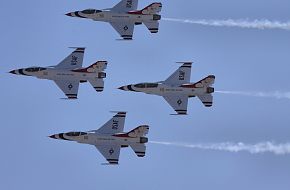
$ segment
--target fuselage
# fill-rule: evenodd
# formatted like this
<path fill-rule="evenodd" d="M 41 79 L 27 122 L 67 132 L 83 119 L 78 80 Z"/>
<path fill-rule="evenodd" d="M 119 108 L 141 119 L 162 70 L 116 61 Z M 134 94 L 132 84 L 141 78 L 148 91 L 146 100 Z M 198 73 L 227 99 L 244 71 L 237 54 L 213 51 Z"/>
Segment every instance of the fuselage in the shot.
<path fill-rule="evenodd" d="M 110 22 L 119 22 L 121 21 L 132 22 L 136 24 L 140 24 L 144 22 L 157 21 L 161 19 L 161 16 L 157 14 L 141 14 L 143 13 L 138 11 L 124 12 L 116 12 L 109 9 L 101 10 L 89 9 L 88 9 L 81 11 L 77 11 L 65 14 L 68 16 L 91 19 L 95 21 Z"/>
<path fill-rule="evenodd" d="M 148 138 L 146 137 L 131 137 L 126 133 L 122 133 L 112 134 L 114 135 L 99 134 L 95 132 L 70 132 L 68 133 L 63 133 L 57 134 L 50 136 L 52 138 L 65 140 L 74 141 L 84 144 L 96 145 L 115 144 L 120 145 L 123 147 L 127 147 L 131 144 L 135 144 L 138 143 L 143 144 L 148 142 Z"/>
<path fill-rule="evenodd" d="M 105 73 L 101 72 L 88 72 L 87 70 L 83 69 L 76 69 L 72 70 L 60 69 L 48 67 L 47 68 L 41 67 L 32 67 L 28 68 L 19 69 L 11 71 L 10 72 L 10 73 L 19 75 L 32 76 L 36 77 L 40 79 L 57 80 L 75 80 L 86 81 L 93 78 L 103 78 L 105 77 Z"/>
<path fill-rule="evenodd" d="M 196 96 L 214 92 L 214 88 L 212 87 L 201 87 L 195 86 L 197 85 L 193 83 L 178 85 L 170 85 L 162 83 L 141 83 L 137 84 L 134 84 L 120 87 L 119 89 L 127 91 L 143 92 L 143 93 L 156 95 L 163 96 L 174 94 L 185 95 L 189 97 L 194 97 Z"/>

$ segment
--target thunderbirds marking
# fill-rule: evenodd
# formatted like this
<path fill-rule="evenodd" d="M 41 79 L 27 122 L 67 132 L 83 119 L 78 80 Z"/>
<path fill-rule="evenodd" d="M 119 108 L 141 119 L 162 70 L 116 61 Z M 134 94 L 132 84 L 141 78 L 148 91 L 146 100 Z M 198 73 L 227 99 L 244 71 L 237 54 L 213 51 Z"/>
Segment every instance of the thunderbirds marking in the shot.
<path fill-rule="evenodd" d="M 148 142 L 148 138 L 145 137 L 149 130 L 149 126 L 145 125 L 140 126 L 134 129 L 127 133 L 123 132 L 126 114 L 126 112 L 118 112 L 114 117 L 97 130 L 94 130 L 86 132 L 72 132 L 56 134 L 50 136 L 50 138 L 66 140 L 71 141 L 75 141 L 79 143 L 86 144 L 94 145 L 106 159 L 109 164 L 118 164 L 119 160 L 120 148 L 131 147 L 138 157 L 144 157 L 145 155 L 146 148 L 145 144 Z"/>
<path fill-rule="evenodd" d="M 32 67 L 19 69 L 10 71 L 11 74 L 30 76 L 34 76 L 40 79 L 44 79 L 53 80 L 56 84 L 64 93 L 69 99 L 77 99 L 78 90 L 80 82 L 83 83 L 88 81 L 94 88 L 98 92 L 102 92 L 104 88 L 104 78 L 106 78 L 106 73 L 102 72 L 107 68 L 107 61 L 98 61 L 90 66 L 86 68 L 82 68 L 83 59 L 84 55 L 85 48 L 76 48 L 72 53 L 56 66 L 48 67 Z"/>
<path fill-rule="evenodd" d="M 118 89 L 126 91 L 143 92 L 147 94 L 150 94 L 162 96 L 177 113 L 183 115 L 187 114 L 188 98 L 197 96 L 202 102 L 206 107 L 211 107 L 213 102 L 213 98 L 212 94 L 215 88 L 211 87 L 214 83 L 215 79 L 215 75 L 210 75 L 196 83 L 190 83 L 191 68 L 192 64 L 191 62 L 184 62 L 182 66 L 181 66 L 167 79 L 165 81 L 152 83 L 142 83 L 129 85 L 121 87 Z"/>

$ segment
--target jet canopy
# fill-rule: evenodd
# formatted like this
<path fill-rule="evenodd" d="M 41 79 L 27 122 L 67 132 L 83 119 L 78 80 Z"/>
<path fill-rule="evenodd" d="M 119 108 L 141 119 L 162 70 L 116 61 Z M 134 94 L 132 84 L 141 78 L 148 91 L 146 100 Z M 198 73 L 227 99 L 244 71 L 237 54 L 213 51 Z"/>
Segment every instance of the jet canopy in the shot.
<path fill-rule="evenodd" d="M 81 12 L 81 13 L 86 14 L 93 14 L 97 13 L 102 12 L 101 10 L 91 9 L 86 9 L 82 11 Z"/>
<path fill-rule="evenodd" d="M 25 71 L 28 72 L 36 72 L 44 70 L 46 70 L 46 68 L 36 67 L 29 67 L 31 68 L 26 68 Z"/>
<path fill-rule="evenodd" d="M 72 137 L 85 135 L 88 133 L 82 132 L 70 132 L 65 134 L 68 136 L 72 136 Z"/>
<path fill-rule="evenodd" d="M 139 88 L 157 88 L 158 87 L 158 83 L 140 83 L 135 85 L 134 86 L 134 87 Z"/>

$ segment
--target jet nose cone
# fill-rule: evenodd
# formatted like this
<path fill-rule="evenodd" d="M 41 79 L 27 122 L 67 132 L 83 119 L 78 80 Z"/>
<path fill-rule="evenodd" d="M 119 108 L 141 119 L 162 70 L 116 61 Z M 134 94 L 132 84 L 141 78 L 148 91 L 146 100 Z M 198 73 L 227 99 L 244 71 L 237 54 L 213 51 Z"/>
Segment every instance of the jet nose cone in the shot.
<path fill-rule="evenodd" d="M 70 12 L 65 14 L 67 16 L 68 16 L 72 17 L 72 13 Z"/>
<path fill-rule="evenodd" d="M 48 137 L 55 139 L 56 139 L 56 136 L 54 135 L 52 135 Z"/>
<path fill-rule="evenodd" d="M 16 74 L 16 71 L 14 70 L 13 70 L 8 73 L 15 74 Z"/>
<path fill-rule="evenodd" d="M 125 86 L 122 86 L 117 89 L 124 90 L 125 90 Z"/>

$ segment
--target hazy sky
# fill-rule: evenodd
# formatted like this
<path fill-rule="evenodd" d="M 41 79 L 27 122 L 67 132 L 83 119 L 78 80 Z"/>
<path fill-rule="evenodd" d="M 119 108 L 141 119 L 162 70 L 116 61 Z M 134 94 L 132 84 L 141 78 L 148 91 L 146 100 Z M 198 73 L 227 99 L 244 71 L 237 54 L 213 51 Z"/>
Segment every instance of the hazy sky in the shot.
<path fill-rule="evenodd" d="M 131 149 L 125 149 L 120 153 L 120 166 L 114 167 L 99 165 L 105 161 L 93 146 L 54 140 L 46 137 L 52 134 L 77 130 L 84 131 L 98 128 L 114 115 L 108 111 L 117 110 L 128 111 L 125 129 L 127 131 L 141 124 L 147 124 L 151 126 L 148 138 L 155 141 L 187 143 L 220 143 L 227 142 L 252 144 L 269 141 L 280 143 L 288 143 L 290 131 L 289 99 L 266 98 L 214 93 L 214 107 L 206 108 L 195 98 L 189 99 L 188 116 L 170 116 L 175 111 L 160 97 L 138 93 L 119 91 L 117 87 L 130 83 L 158 81 L 166 79 L 179 66 L 175 61 L 194 61 L 191 80 L 196 81 L 210 74 L 216 75 L 216 90 L 252 92 L 289 92 L 290 46 L 290 31 L 275 29 L 244 29 L 236 27 L 214 27 L 166 21 L 161 21 L 159 34 L 152 34 L 143 26 L 136 26 L 133 41 L 115 41 L 119 37 L 109 24 L 68 17 L 64 13 L 87 8 L 111 8 L 118 0 L 104 1 L 88 0 L 58 1 L 54 0 L 46 1 L 27 0 L 23 1 L 0 1 L 1 36 L 0 93 L 1 126 L 0 143 L 1 152 L 0 161 L 0 179 L 1 189 L 103 189 L 171 189 L 200 189 L 208 190 L 217 189 L 254 190 L 258 189 L 269 190 L 275 189 L 288 190 L 290 185 L 290 155 L 276 155 L 271 153 L 253 154 L 246 152 L 233 153 L 224 151 L 204 150 L 154 144 L 147 144 L 147 156 L 142 159 L 137 157 Z M 287 22 L 290 16 L 290 2 L 285 0 L 246 0 L 242 1 L 222 0 L 218 1 L 202 0 L 172 0 L 163 2 L 162 15 L 167 18 L 186 19 L 246 19 L 250 20 L 260 19 Z M 17 76 L 6 73 L 13 69 L 31 66 L 46 66 L 55 65 L 71 52 L 70 46 L 87 46 L 83 65 L 87 66 L 98 60 L 108 60 L 107 76 L 104 93 L 96 93 L 89 84 L 81 84 L 79 90 L 79 99 L 75 101 L 60 100 L 65 96 L 53 82 L 22 76 Z M 153 1 L 139 0 L 139 9 Z"/>

